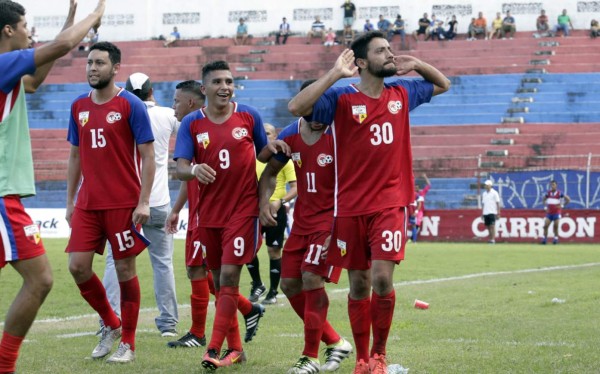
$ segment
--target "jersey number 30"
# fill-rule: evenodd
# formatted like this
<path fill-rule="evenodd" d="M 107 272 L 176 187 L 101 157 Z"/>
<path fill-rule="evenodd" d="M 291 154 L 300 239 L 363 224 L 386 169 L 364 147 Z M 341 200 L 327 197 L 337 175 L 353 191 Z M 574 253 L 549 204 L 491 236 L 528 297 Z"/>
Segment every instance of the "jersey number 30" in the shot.
<path fill-rule="evenodd" d="M 391 144 L 393 141 L 393 128 L 390 122 L 386 122 L 381 125 L 377 124 L 372 124 L 370 127 L 370 131 L 373 136 L 371 139 L 371 143 L 376 146 L 377 146 L 383 143 L 386 144 Z"/>

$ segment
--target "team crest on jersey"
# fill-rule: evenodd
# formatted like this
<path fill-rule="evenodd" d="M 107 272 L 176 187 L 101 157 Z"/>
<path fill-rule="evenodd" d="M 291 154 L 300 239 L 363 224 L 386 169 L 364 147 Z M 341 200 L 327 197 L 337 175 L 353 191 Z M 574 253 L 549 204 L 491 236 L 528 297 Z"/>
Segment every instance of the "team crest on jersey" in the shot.
<path fill-rule="evenodd" d="M 301 168 L 302 164 L 301 156 L 300 152 L 295 152 L 297 153 L 292 153 L 291 156 L 292 161 L 296 163 L 299 168 Z"/>
<path fill-rule="evenodd" d="M 391 114 L 397 114 L 402 108 L 402 102 L 400 101 L 393 101 L 393 100 L 388 102 L 388 109 Z"/>
<path fill-rule="evenodd" d="M 27 226 L 24 227 L 24 229 L 25 235 L 28 239 L 36 244 L 37 244 L 41 241 L 41 237 L 39 227 L 35 224 Z"/>
<path fill-rule="evenodd" d="M 319 166 L 324 167 L 333 162 L 333 156 L 325 154 L 319 154 L 317 158 L 317 162 Z"/>
<path fill-rule="evenodd" d="M 248 136 L 248 130 L 245 128 L 239 127 L 235 127 L 232 132 L 232 136 L 236 139 L 239 140 L 247 136 Z"/>
<path fill-rule="evenodd" d="M 207 132 L 204 133 L 196 134 L 197 142 L 202 144 L 204 148 L 206 150 L 210 142 L 209 137 L 209 133 Z"/>
<path fill-rule="evenodd" d="M 367 118 L 367 112 L 366 105 L 354 105 L 356 106 L 352 106 L 352 115 L 355 120 L 360 124 Z"/>
<path fill-rule="evenodd" d="M 346 242 L 339 239 L 337 239 L 337 245 L 340 250 L 340 254 L 342 257 L 346 255 L 347 251 L 346 244 Z"/>
<path fill-rule="evenodd" d="M 107 114 L 106 121 L 110 124 L 112 124 L 120 120 L 121 120 L 122 117 L 120 113 L 118 112 L 110 112 Z"/>
<path fill-rule="evenodd" d="M 88 123 L 89 119 L 89 111 L 84 111 L 86 112 L 79 112 L 79 120 L 80 124 L 82 127 L 86 125 Z"/>

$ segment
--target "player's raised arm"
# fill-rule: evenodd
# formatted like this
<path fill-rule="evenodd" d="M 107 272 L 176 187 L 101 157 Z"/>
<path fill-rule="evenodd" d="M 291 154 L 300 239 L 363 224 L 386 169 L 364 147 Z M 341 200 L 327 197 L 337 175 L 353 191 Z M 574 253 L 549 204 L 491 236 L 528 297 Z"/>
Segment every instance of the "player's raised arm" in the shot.
<path fill-rule="evenodd" d="M 397 75 L 404 75 L 412 71 L 416 72 L 426 80 L 434 85 L 433 96 L 444 93 L 449 90 L 451 83 L 449 79 L 436 68 L 417 58 L 407 55 L 394 56 L 394 61 L 397 67 Z"/>

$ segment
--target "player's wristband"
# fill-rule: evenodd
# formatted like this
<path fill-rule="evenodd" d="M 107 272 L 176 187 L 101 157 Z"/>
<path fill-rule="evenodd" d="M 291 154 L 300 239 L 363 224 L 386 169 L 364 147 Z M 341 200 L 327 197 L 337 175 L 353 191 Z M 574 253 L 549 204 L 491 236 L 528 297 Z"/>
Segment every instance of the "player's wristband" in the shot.
<path fill-rule="evenodd" d="M 198 166 L 198 164 L 194 164 L 192 167 L 190 173 L 191 171 L 191 175 L 195 177 L 195 171 Z"/>

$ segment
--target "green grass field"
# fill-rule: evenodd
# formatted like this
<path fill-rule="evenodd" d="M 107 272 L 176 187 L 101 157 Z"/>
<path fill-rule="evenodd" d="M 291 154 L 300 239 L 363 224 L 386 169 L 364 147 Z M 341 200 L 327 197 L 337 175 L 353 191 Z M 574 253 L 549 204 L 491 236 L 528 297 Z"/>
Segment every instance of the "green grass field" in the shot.
<path fill-rule="evenodd" d="M 396 269 L 395 278 L 397 299 L 393 325 L 388 344 L 388 361 L 409 368 L 411 374 L 422 373 L 599 373 L 600 320 L 597 315 L 600 302 L 600 266 L 598 245 L 565 245 L 551 246 L 504 244 L 440 244 L 420 243 L 407 248 L 407 259 Z M 23 346 L 17 368 L 18 373 L 202 373 L 200 362 L 204 349 L 167 349 L 168 338 L 162 338 L 154 326 L 155 309 L 148 256 L 143 254 L 139 257 L 138 270 L 142 291 L 142 307 L 137 336 L 136 361 L 131 365 L 115 366 L 88 358 L 98 339 L 93 334 L 98 328 L 97 317 L 81 297 L 67 269 L 67 257 L 63 250 L 67 241 L 46 239 L 45 243 L 54 271 L 54 286 Z M 300 356 L 303 345 L 302 324 L 285 299 L 280 297 L 278 305 L 268 307 L 255 340 L 244 346 L 249 359 L 245 366 L 217 370 L 224 373 L 285 373 Z M 339 285 L 328 287 L 330 299 L 329 320 L 344 337 L 352 338 L 347 316 L 347 281 L 345 273 Z M 177 240 L 175 260 L 180 319 L 179 332 L 184 333 L 190 325 L 189 312 L 190 285 L 185 276 L 183 242 Z M 3 319 L 9 304 L 20 285 L 20 278 L 9 265 L 0 274 L 0 315 Z M 265 249 L 260 252 L 263 280 L 268 280 L 268 261 Z M 244 269 L 241 290 L 246 296 L 249 291 L 250 278 Z M 416 298 L 429 302 L 429 310 L 414 309 L 413 302 Z M 352 357 L 340 367 L 340 373 L 350 373 L 354 366 Z M 103 257 L 96 257 L 95 268 L 101 277 L 104 263 Z M 211 305 L 207 330 L 209 334 L 215 310 Z M 563 299 L 565 303 L 552 303 L 553 298 Z"/>

